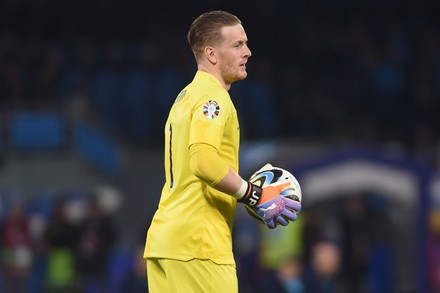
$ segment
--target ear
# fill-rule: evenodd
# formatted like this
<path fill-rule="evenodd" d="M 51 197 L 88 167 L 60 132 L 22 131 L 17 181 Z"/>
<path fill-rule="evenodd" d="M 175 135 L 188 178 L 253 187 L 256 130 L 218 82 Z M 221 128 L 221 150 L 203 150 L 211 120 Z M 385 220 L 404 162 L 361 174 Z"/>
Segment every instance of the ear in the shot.
<path fill-rule="evenodd" d="M 204 50 L 204 53 L 208 61 L 213 64 L 216 64 L 217 62 L 216 52 L 214 48 L 210 46 L 206 46 Z"/>

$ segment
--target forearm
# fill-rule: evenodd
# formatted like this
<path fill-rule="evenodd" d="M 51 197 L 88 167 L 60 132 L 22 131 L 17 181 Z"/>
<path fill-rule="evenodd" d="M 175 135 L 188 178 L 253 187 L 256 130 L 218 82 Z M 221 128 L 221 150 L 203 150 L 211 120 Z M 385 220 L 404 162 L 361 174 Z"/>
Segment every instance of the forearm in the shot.
<path fill-rule="evenodd" d="M 239 192 L 242 194 L 237 195 L 237 191 L 242 187 L 243 183 L 243 179 L 233 170 L 229 167 L 228 171 L 221 181 L 216 185 L 216 188 L 221 191 L 239 198 L 243 195 L 246 190 L 246 187 L 243 193 Z M 246 185 L 247 187 L 247 182 Z"/>
<path fill-rule="evenodd" d="M 195 176 L 199 178 L 211 186 L 219 190 L 228 194 L 233 195 L 239 190 L 243 183 L 243 179 L 229 166 L 226 163 L 218 154 L 215 148 L 207 144 L 195 144 L 190 146 L 190 166 Z"/>

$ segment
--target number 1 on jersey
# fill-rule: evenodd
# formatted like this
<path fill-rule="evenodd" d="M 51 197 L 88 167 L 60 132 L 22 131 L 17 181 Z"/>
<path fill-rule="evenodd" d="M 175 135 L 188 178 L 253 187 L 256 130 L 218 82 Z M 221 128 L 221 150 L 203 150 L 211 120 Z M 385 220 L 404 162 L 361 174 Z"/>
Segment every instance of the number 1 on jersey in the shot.
<path fill-rule="evenodd" d="M 169 141 L 169 159 L 170 177 L 170 188 L 173 188 L 173 171 L 172 160 L 172 126 L 170 122 L 169 131 L 169 136 L 170 134 Z"/>

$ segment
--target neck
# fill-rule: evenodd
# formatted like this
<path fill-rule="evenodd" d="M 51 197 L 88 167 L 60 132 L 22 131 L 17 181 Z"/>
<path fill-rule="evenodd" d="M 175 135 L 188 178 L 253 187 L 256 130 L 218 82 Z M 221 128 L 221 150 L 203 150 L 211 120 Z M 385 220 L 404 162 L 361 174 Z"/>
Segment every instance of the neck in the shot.
<path fill-rule="evenodd" d="M 222 76 L 216 69 L 215 67 L 210 66 L 206 66 L 203 64 L 198 64 L 198 70 L 208 73 L 214 76 L 228 92 L 232 84 L 226 82 Z"/>

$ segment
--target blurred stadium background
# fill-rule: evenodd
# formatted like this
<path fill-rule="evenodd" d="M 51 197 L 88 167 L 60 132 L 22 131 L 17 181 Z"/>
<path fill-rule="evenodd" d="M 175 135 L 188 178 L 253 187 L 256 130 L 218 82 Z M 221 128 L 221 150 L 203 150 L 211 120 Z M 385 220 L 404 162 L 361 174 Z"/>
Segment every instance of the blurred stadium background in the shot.
<path fill-rule="evenodd" d="M 284 229 L 269 231 L 254 223 L 239 206 L 234 233 L 240 292 L 322 292 L 415 293 L 440 292 L 440 178 L 438 174 L 440 128 L 440 9 L 438 1 L 318 0 L 190 1 L 0 0 L 0 154 L 1 292 L 145 292 L 144 269 L 140 261 L 146 230 L 157 205 L 163 180 L 162 153 L 162 131 L 168 110 L 179 90 L 193 78 L 195 63 L 186 40 L 187 29 L 194 17 L 207 10 L 222 9 L 237 14 L 244 24 L 253 54 L 248 67 L 248 80 L 232 85 L 231 94 L 238 110 L 242 130 L 241 173 L 246 177 L 266 162 L 289 169 L 299 180 L 303 187 L 304 210 L 296 223 Z"/>

